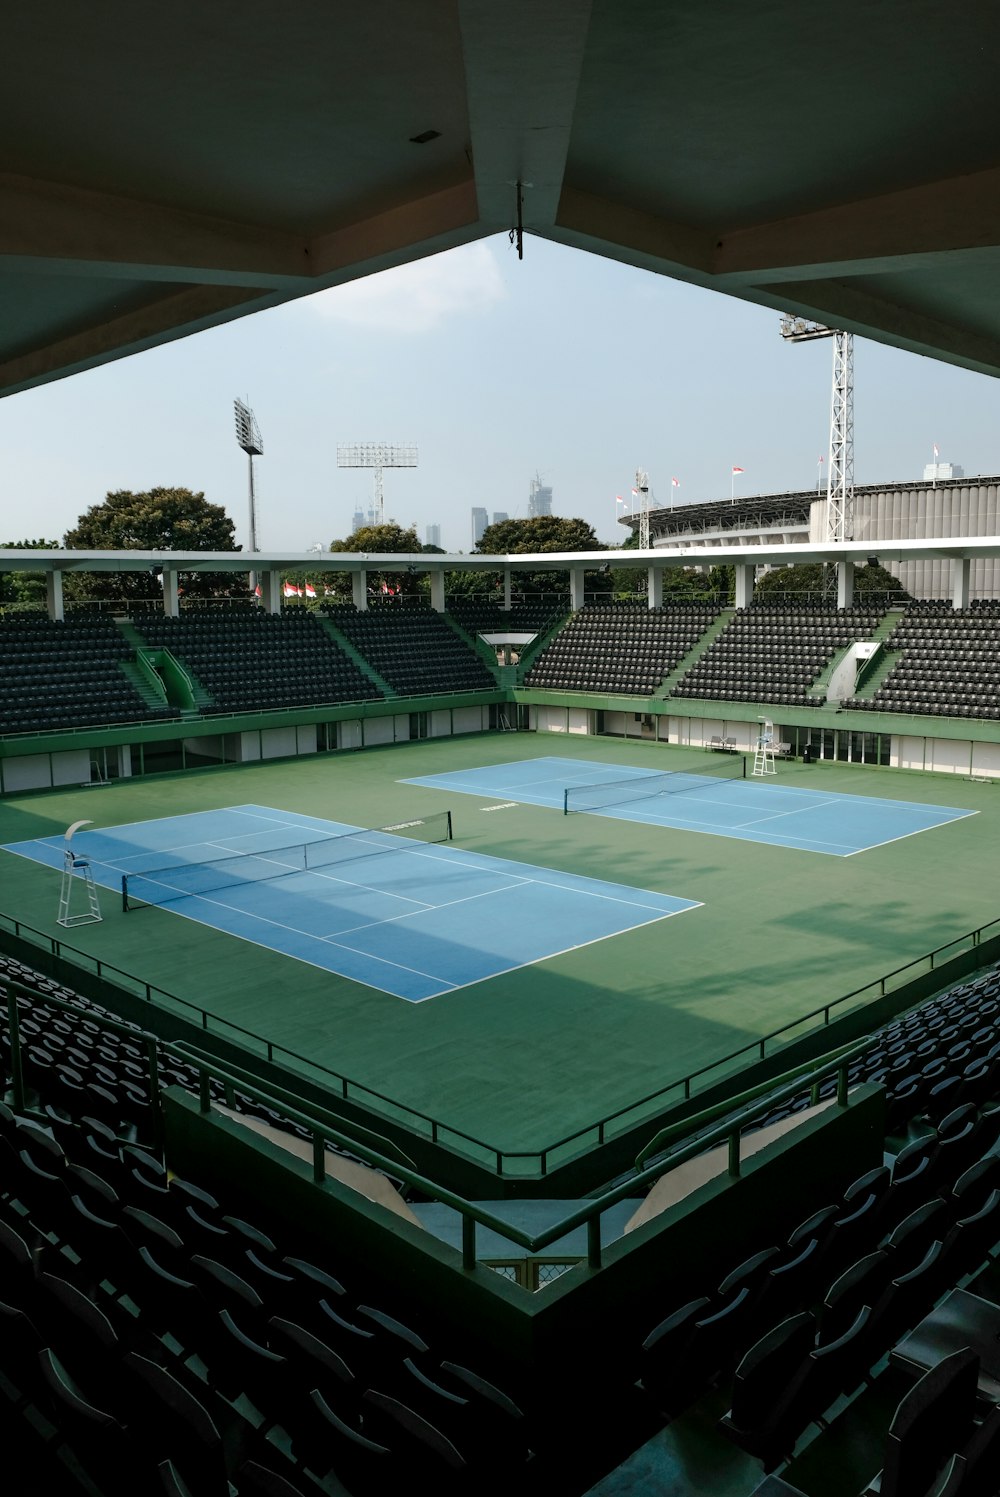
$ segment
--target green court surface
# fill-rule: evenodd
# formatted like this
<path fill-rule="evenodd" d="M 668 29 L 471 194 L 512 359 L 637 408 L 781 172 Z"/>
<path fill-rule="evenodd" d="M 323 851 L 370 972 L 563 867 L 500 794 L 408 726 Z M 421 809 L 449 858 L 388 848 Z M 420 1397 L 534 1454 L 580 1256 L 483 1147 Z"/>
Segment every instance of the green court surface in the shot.
<path fill-rule="evenodd" d="M 402 781 L 548 754 L 645 768 L 686 768 L 706 761 L 700 752 L 613 739 L 527 733 L 487 735 L 130 781 L 97 788 L 70 788 L 0 801 L 0 843 L 52 836 L 84 816 L 103 827 L 251 802 L 307 815 L 376 826 L 451 808 L 456 847 L 678 896 L 702 907 L 416 1004 L 155 909 L 124 915 L 113 895 L 102 891 L 103 923 L 64 931 L 56 925 L 59 875 L 41 866 L 0 852 L 0 911 L 70 943 L 297 1054 L 504 1150 L 536 1150 L 998 916 L 1000 790 L 960 778 L 829 765 L 779 764 L 777 782 L 973 810 L 980 813 L 844 859 L 658 826 L 448 793 Z M 466 935 L 473 946 L 485 922 L 504 919 L 502 904 L 479 901 Z"/>

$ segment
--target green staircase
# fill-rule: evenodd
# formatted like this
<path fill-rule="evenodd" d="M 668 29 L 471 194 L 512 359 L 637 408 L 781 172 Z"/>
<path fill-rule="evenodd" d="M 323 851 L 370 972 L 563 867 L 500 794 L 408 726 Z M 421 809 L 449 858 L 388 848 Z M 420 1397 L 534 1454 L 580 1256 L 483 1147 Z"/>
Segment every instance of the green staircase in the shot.
<path fill-rule="evenodd" d="M 199 717 L 202 711 L 214 707 L 213 699 L 168 649 L 147 645 L 128 619 L 120 619 L 116 621 L 120 633 L 135 653 L 134 661 L 122 663 L 121 668 L 147 706 L 158 707 L 169 705 L 177 709 L 181 718 L 190 719 Z"/>
<path fill-rule="evenodd" d="M 504 684 L 503 671 L 513 669 L 498 666 L 495 649 L 477 635 L 474 636 L 464 629 L 448 612 L 440 615 L 452 630 L 468 648 L 474 651 L 492 673 L 499 683 Z"/>
<path fill-rule="evenodd" d="M 729 624 L 735 613 L 735 609 L 724 609 L 702 635 L 692 650 L 688 652 L 664 680 L 660 687 L 652 694 L 655 700 L 669 697 L 684 675 L 696 664 Z"/>
<path fill-rule="evenodd" d="M 395 698 L 400 694 L 377 673 L 353 645 L 347 636 L 338 630 L 330 618 L 321 614 L 314 615 L 329 638 L 352 659 L 364 676 L 374 684 L 381 694 L 387 698 Z"/>
<path fill-rule="evenodd" d="M 879 651 L 873 659 L 865 664 L 858 676 L 854 695 L 860 698 L 869 696 L 900 657 L 898 652 Z M 816 680 L 809 686 L 807 695 L 816 699 L 816 706 L 825 706 L 827 688 L 835 670 L 851 646 L 849 645 L 837 651 Z M 882 643 L 890 635 L 904 615 L 904 609 L 895 609 L 889 611 L 867 637 L 872 641 Z M 874 681 L 874 685 L 868 690 L 869 684 Z"/>

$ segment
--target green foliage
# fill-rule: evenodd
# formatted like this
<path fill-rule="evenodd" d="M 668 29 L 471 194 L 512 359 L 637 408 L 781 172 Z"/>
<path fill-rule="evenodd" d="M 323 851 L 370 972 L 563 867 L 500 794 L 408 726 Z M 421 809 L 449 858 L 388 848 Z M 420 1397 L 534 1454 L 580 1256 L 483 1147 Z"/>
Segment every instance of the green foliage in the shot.
<path fill-rule="evenodd" d="M 222 507 L 207 502 L 203 494 L 184 488 L 157 487 L 146 492 L 110 491 L 102 503 L 90 507 L 63 539 L 67 549 L 102 550 L 181 551 L 236 551 L 234 525 Z M 150 573 L 79 573 L 73 575 L 72 595 L 87 599 L 135 600 L 158 597 L 160 586 L 157 576 Z M 246 593 L 247 581 L 242 573 L 188 573 L 179 578 L 179 587 L 189 596 L 240 596 Z"/>
<path fill-rule="evenodd" d="M 836 566 L 820 563 L 807 563 L 788 567 L 773 568 L 757 579 L 753 597 L 760 599 L 787 597 L 791 600 L 836 602 L 837 594 Z M 912 599 L 894 576 L 880 565 L 867 565 L 854 568 L 854 598 L 859 604 L 869 598 L 904 604 Z"/>
<path fill-rule="evenodd" d="M 47 603 L 46 573 L 39 572 L 24 572 L 0 573 L 0 605 L 13 608 L 34 607 Z M 31 540 L 13 540 L 0 543 L 3 549 L 18 550 L 60 550 L 60 541 L 41 539 Z"/>
<path fill-rule="evenodd" d="M 529 554 L 549 552 L 600 550 L 604 548 L 590 524 L 581 519 L 565 518 L 550 515 L 504 521 L 487 526 L 477 548 L 478 554 Z"/>
<path fill-rule="evenodd" d="M 415 555 L 424 550 L 414 527 L 403 528 L 393 521 L 382 525 L 364 526 L 347 538 L 330 542 L 331 552 L 361 553 L 366 555 L 397 554 Z M 375 597 L 415 597 L 421 590 L 420 581 L 426 582 L 420 575 L 408 570 L 379 570 L 369 569 L 367 575 L 368 593 Z M 342 575 L 329 583 L 338 601 L 351 600 L 351 578 Z"/>
<path fill-rule="evenodd" d="M 402 529 L 395 521 L 380 525 L 364 526 L 345 539 L 332 541 L 330 547 L 331 552 L 382 554 L 392 553 L 415 554 L 423 550 L 415 528 Z"/>
<path fill-rule="evenodd" d="M 537 516 L 525 519 L 503 521 L 487 527 L 477 547 L 477 554 L 532 554 L 549 552 L 604 550 L 591 525 L 581 519 L 566 518 L 555 516 Z M 534 596 L 556 595 L 569 596 L 569 574 L 565 571 L 541 571 L 532 573 L 519 573 L 515 585 L 518 591 Z M 487 574 L 490 580 L 486 587 L 478 586 L 475 591 L 496 594 L 498 574 Z"/>

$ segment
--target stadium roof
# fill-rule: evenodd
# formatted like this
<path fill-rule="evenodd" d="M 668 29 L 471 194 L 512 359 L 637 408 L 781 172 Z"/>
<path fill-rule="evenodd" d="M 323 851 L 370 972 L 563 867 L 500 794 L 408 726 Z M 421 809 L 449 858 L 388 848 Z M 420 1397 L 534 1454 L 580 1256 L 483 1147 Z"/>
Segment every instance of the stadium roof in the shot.
<path fill-rule="evenodd" d="M 373 0 L 364 5 L 259 0 L 105 0 L 98 6 L 50 0 L 8 8 L 4 21 L 5 75 L 0 107 L 5 163 L 0 179 L 0 393 L 10 393 L 386 267 L 514 227 L 521 181 L 527 257 L 532 233 L 996 375 L 1000 365 L 1000 119 L 993 108 L 1000 7 L 924 0 L 882 5 L 846 0 L 833 7 L 774 0 L 764 6 L 731 0 Z"/>
<path fill-rule="evenodd" d="M 866 564 L 877 550 L 879 562 L 932 558 L 954 560 L 1000 557 L 1000 536 L 966 536 L 944 539 L 914 539 L 817 543 L 787 542 L 704 546 L 693 544 L 671 548 L 497 555 L 370 553 L 347 552 L 337 553 L 216 552 L 0 549 L 0 572 L 136 572 L 169 570 L 180 573 L 203 572 L 300 572 L 313 576 L 328 572 L 366 571 L 403 572 L 497 571 L 509 567 L 514 571 L 595 570 L 605 567 L 633 569 L 653 567 L 710 566 L 733 564 L 781 566 L 814 562 Z"/>

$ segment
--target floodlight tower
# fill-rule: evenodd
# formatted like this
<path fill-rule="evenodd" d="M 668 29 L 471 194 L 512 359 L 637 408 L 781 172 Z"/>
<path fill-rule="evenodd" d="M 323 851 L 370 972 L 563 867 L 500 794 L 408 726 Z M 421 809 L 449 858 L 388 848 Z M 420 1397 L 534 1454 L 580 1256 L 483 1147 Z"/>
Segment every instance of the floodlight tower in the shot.
<path fill-rule="evenodd" d="M 649 516 L 650 490 L 648 474 L 642 470 L 636 470 L 634 486 L 639 498 L 640 517 L 639 530 L 639 549 L 647 551 L 650 547 L 650 531 Z"/>
<path fill-rule="evenodd" d="M 255 418 L 247 403 L 238 398 L 234 401 L 235 425 L 237 443 L 248 456 L 249 527 L 249 552 L 254 553 L 258 552 L 256 502 L 254 476 L 254 457 L 263 454 L 263 448 L 260 431 Z M 252 592 L 256 585 L 256 575 L 251 571 L 250 586 Z"/>
<path fill-rule="evenodd" d="M 373 509 L 377 526 L 384 524 L 384 500 L 382 476 L 384 468 L 417 468 L 418 459 L 416 446 L 375 443 L 337 445 L 337 466 L 343 468 L 359 468 L 372 469 L 374 476 Z"/>
<path fill-rule="evenodd" d="M 828 537 L 832 542 L 853 539 L 854 462 L 853 384 L 853 334 L 786 314 L 781 319 L 780 334 L 787 341 L 795 343 L 825 338 L 833 338 L 833 365 L 828 472 Z"/>

